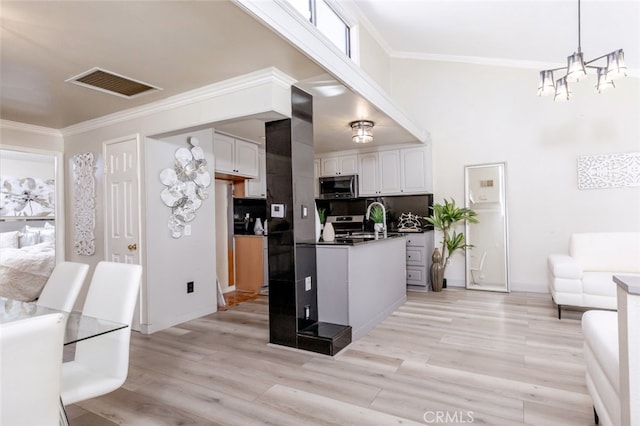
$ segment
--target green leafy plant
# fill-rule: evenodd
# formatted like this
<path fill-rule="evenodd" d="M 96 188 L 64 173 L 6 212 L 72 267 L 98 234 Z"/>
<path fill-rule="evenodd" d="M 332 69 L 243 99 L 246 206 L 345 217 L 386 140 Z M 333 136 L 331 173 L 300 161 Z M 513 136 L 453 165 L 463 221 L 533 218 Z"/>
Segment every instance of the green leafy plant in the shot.
<path fill-rule="evenodd" d="M 370 214 L 370 219 L 375 223 L 383 223 L 384 221 L 384 214 L 385 212 L 382 207 L 378 205 L 374 205 L 371 209 Z"/>
<path fill-rule="evenodd" d="M 326 220 L 326 212 L 325 208 L 321 208 L 319 209 L 318 210 L 318 214 L 320 222 L 320 223 L 324 225 Z"/>
<path fill-rule="evenodd" d="M 463 207 L 456 207 L 453 197 L 450 202 L 444 198 L 444 204 L 435 203 L 431 208 L 433 213 L 424 219 L 434 226 L 434 228 L 442 232 L 443 236 L 442 245 L 442 258 L 441 262 L 444 270 L 451 256 L 458 250 L 464 251 L 474 246 L 466 243 L 464 232 L 458 233 L 454 228 L 460 222 L 478 223 L 477 213 L 471 209 Z"/>

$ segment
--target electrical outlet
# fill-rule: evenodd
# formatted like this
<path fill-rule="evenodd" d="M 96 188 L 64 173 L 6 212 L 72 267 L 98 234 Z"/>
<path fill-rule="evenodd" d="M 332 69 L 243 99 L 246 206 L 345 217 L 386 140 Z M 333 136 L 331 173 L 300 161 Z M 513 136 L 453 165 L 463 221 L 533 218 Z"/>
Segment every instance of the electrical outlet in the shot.
<path fill-rule="evenodd" d="M 305 291 L 310 291 L 312 286 L 312 281 L 311 276 L 309 276 L 305 278 Z"/>
<path fill-rule="evenodd" d="M 194 291 L 194 282 L 192 281 L 188 282 L 187 283 L 187 293 L 193 293 Z"/>
<path fill-rule="evenodd" d="M 305 305 L 304 308 L 304 318 L 305 320 L 309 320 L 310 318 L 310 305 Z"/>

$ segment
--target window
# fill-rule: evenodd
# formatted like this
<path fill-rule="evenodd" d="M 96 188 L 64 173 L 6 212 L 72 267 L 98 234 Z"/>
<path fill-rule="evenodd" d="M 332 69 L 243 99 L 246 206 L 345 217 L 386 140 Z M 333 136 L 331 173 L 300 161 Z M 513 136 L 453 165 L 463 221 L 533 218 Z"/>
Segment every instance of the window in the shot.
<path fill-rule="evenodd" d="M 330 5 L 324 0 L 287 0 L 291 5 L 307 19 L 324 35 L 343 52 L 348 56 L 351 57 L 350 46 L 350 29 L 348 25 Z"/>

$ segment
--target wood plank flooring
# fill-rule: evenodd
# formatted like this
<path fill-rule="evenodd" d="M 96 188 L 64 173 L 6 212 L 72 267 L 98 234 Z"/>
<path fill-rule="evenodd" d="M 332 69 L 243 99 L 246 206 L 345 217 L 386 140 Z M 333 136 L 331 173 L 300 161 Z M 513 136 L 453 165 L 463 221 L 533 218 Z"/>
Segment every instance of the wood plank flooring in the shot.
<path fill-rule="evenodd" d="M 363 338 L 353 343 L 334 358 L 268 345 L 268 300 L 263 296 L 237 304 L 233 308 L 150 335 L 132 333 L 129 377 L 124 386 L 113 393 L 67 407 L 71 426 L 156 425 L 345 425 L 477 424 L 500 425 L 593 425 L 592 404 L 585 386 L 580 311 L 563 310 L 563 319 L 559 321 L 549 295 L 525 293 L 493 293 L 448 288 L 439 293 L 410 291 L 407 303 Z"/>

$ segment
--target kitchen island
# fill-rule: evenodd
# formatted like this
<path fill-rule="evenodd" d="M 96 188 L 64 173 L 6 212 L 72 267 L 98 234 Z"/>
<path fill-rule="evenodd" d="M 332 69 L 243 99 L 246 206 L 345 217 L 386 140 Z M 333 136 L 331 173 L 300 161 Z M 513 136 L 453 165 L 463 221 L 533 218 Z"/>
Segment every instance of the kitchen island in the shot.
<path fill-rule="evenodd" d="M 353 341 L 362 337 L 393 312 L 406 301 L 406 243 L 404 235 L 390 235 L 386 238 L 374 239 L 355 238 L 325 243 L 319 242 L 316 246 L 318 311 L 319 321 L 338 324 L 351 325 Z"/>

